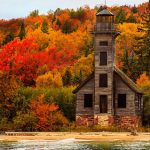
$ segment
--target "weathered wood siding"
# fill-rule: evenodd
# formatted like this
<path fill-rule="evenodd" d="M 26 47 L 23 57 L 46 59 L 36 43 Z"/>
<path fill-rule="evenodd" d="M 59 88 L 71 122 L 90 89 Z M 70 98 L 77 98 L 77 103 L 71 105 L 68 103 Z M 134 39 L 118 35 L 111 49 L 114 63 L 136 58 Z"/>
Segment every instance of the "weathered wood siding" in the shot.
<path fill-rule="evenodd" d="M 94 111 L 93 110 L 95 109 L 91 108 L 84 108 L 84 94 L 93 94 L 93 108 L 94 106 L 94 78 L 92 79 L 85 84 L 77 93 L 76 109 L 76 116 L 83 115 L 93 115 Z"/>
<path fill-rule="evenodd" d="M 143 102 L 142 95 L 137 93 L 135 95 L 135 113 L 140 116 L 142 115 L 143 109 Z"/>
<path fill-rule="evenodd" d="M 115 114 L 121 116 L 129 116 L 136 115 L 135 107 L 135 103 L 136 93 L 121 79 L 115 72 L 115 109 L 116 107 L 115 112 Z M 126 108 L 118 108 L 118 94 L 126 94 Z"/>
<path fill-rule="evenodd" d="M 94 113 L 98 115 L 98 114 L 102 115 L 106 115 L 104 114 L 100 114 L 100 109 L 99 105 L 100 99 L 100 95 L 107 95 L 108 107 L 108 113 L 106 114 L 113 114 L 113 109 L 112 105 L 113 101 L 113 67 L 115 51 L 114 43 L 115 43 L 113 38 L 111 34 L 96 34 L 95 37 L 95 108 Z M 108 87 L 104 88 L 99 87 L 99 75 L 105 73 L 106 73 L 108 77 Z M 103 66 L 100 66 L 100 52 L 107 52 L 107 65 Z M 101 46 L 99 45 L 100 41 L 108 41 L 108 46 Z"/>

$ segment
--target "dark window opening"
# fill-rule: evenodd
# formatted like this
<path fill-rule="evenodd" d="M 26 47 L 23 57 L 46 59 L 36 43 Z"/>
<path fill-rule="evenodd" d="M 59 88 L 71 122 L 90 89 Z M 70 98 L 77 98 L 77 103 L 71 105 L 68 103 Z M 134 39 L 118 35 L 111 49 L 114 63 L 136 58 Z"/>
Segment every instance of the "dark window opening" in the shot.
<path fill-rule="evenodd" d="M 107 65 L 107 52 L 100 52 L 100 65 Z"/>
<path fill-rule="evenodd" d="M 92 107 L 93 105 L 93 95 L 91 94 L 85 94 L 84 97 L 84 105 L 85 109 L 87 107 Z"/>
<path fill-rule="evenodd" d="M 100 41 L 99 45 L 100 43 L 100 46 L 108 46 L 108 41 Z"/>
<path fill-rule="evenodd" d="M 100 113 L 107 113 L 107 104 L 108 106 L 107 102 L 108 104 L 107 99 L 107 95 L 100 95 Z"/>
<path fill-rule="evenodd" d="M 138 100 L 138 107 L 140 111 L 141 108 L 141 95 L 139 95 L 137 96 Z"/>
<path fill-rule="evenodd" d="M 107 87 L 108 85 L 108 79 L 107 74 L 100 74 L 99 77 L 99 87 Z"/>
<path fill-rule="evenodd" d="M 126 94 L 118 94 L 118 108 L 126 108 Z"/>

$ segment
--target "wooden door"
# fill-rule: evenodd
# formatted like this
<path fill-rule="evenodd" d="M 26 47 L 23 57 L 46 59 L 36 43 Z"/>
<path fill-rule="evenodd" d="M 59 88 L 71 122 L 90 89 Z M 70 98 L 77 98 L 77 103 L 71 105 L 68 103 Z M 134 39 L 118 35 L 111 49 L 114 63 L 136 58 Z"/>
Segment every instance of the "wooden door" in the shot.
<path fill-rule="evenodd" d="M 108 104 L 107 99 L 107 95 L 100 95 L 100 107 L 99 105 L 100 109 L 100 113 L 107 113 L 107 109 L 108 105 L 107 102 Z"/>

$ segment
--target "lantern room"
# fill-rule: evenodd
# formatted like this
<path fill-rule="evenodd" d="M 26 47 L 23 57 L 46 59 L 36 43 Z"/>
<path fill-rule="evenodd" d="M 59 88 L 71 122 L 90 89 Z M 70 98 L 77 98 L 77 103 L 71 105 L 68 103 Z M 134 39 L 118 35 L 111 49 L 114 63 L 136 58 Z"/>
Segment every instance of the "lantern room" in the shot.
<path fill-rule="evenodd" d="M 109 10 L 105 9 L 96 14 L 96 22 L 95 31 L 97 32 L 106 31 L 110 31 L 114 30 L 114 16 Z"/>

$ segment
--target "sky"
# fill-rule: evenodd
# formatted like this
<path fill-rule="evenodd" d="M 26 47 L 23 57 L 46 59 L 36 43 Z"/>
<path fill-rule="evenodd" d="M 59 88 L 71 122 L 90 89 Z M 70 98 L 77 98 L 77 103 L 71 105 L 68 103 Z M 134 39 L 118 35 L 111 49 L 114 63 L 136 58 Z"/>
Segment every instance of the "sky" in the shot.
<path fill-rule="evenodd" d="M 38 9 L 40 13 L 41 14 L 45 14 L 50 10 L 55 10 L 58 8 L 63 8 L 61 9 L 68 8 L 74 8 L 74 9 L 78 8 L 82 6 L 88 5 L 93 8 L 95 6 L 99 4 L 105 4 L 105 0 L 0 0 L 0 19 L 8 19 L 15 18 L 24 17 L 28 16 L 30 12 L 36 9 Z M 108 6 L 121 5 L 126 5 L 124 4 L 131 5 L 136 5 L 149 1 L 147 0 L 107 0 L 107 4 Z"/>

